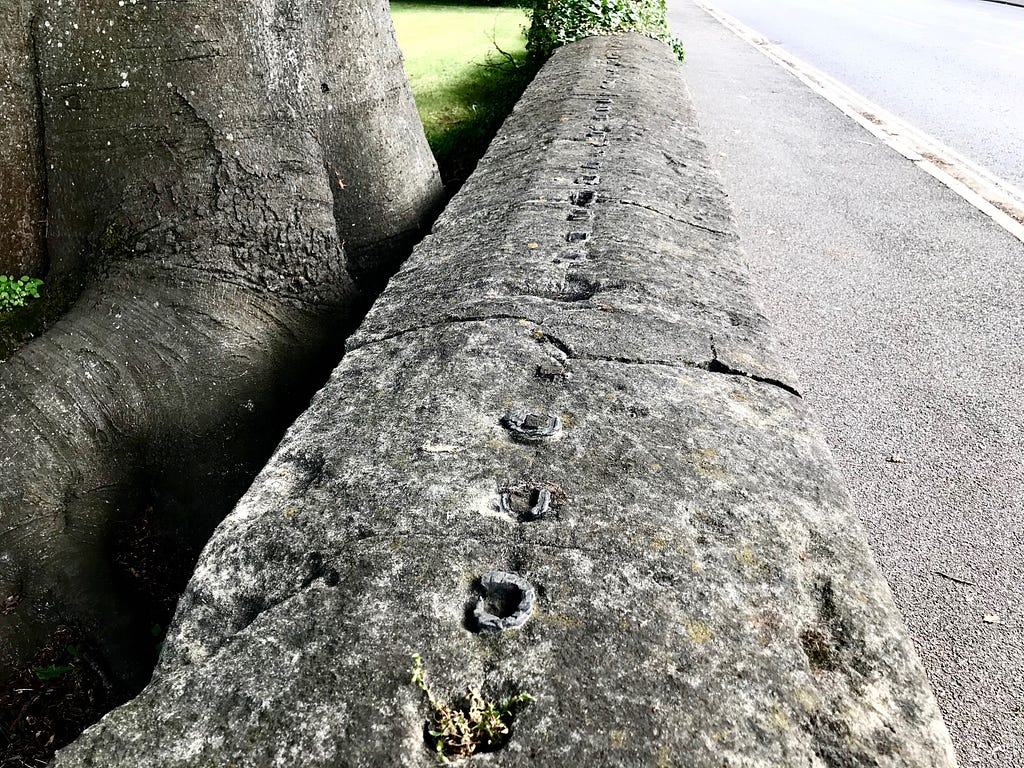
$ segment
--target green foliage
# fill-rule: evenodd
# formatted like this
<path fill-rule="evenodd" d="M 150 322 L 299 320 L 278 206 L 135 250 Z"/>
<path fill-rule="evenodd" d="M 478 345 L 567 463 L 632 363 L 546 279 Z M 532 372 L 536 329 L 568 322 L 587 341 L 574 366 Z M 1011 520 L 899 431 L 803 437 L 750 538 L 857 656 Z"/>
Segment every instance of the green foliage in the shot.
<path fill-rule="evenodd" d="M 65 674 L 72 671 L 76 668 L 74 665 L 57 665 L 56 664 L 33 668 L 37 678 L 42 681 L 47 681 L 56 679 L 61 677 Z"/>
<path fill-rule="evenodd" d="M 452 192 L 470 174 L 503 120 L 508 114 L 531 79 L 535 70 L 526 53 L 524 30 L 529 15 L 518 7 L 489 7 L 467 3 L 445 4 L 396 1 L 390 4 L 398 41 L 403 52 L 405 66 L 428 141 L 440 167 L 442 178 Z"/>
<path fill-rule="evenodd" d="M 637 32 L 667 43 L 682 62 L 685 56 L 682 42 L 670 33 L 667 23 L 667 9 L 665 0 L 537 0 L 527 42 L 527 49 L 534 57 L 546 59 L 557 46 L 594 35 L 606 35 L 627 32 Z"/>
<path fill-rule="evenodd" d="M 15 308 L 25 306 L 27 298 L 40 298 L 39 289 L 43 283 L 41 279 L 24 276 L 20 278 L 0 274 L 0 311 L 9 311 Z"/>
<path fill-rule="evenodd" d="M 71 672 L 76 671 L 77 665 L 73 662 L 66 664 L 52 664 L 34 667 L 33 672 L 40 681 L 49 681 L 58 679 Z M 78 660 L 78 649 L 73 645 L 67 645 L 66 650 L 67 654 L 74 660 Z"/>
<path fill-rule="evenodd" d="M 511 735 L 510 727 L 516 706 L 536 700 L 529 693 L 522 693 L 504 700 L 499 704 L 484 699 L 478 689 L 470 688 L 462 701 L 457 706 L 453 707 L 435 698 L 426 681 L 426 673 L 419 654 L 413 654 L 412 684 L 420 688 L 426 696 L 432 711 L 427 730 L 440 761 L 446 763 L 452 758 L 468 757 L 478 752 L 492 751 L 501 747 Z"/>

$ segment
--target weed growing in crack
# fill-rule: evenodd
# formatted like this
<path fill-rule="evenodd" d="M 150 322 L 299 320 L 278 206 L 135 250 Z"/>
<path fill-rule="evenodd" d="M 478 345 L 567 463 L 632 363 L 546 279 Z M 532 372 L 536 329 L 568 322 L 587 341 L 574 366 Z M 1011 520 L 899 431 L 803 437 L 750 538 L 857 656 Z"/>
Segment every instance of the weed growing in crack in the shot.
<path fill-rule="evenodd" d="M 452 758 L 469 757 L 478 752 L 494 751 L 502 747 L 511 735 L 511 725 L 517 706 L 536 700 L 528 693 L 522 693 L 504 700 L 500 704 L 485 700 L 478 689 L 470 688 L 462 701 L 453 707 L 437 699 L 430 690 L 426 680 L 426 672 L 419 654 L 412 654 L 411 682 L 424 693 L 431 708 L 431 716 L 426 728 L 426 738 L 433 747 L 441 762 L 446 763 Z"/>

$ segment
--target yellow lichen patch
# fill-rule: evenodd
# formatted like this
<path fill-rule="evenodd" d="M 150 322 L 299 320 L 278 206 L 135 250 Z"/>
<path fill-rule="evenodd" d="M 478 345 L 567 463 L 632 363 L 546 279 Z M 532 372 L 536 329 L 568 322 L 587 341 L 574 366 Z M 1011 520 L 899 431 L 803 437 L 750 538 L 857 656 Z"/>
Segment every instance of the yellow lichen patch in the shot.
<path fill-rule="evenodd" d="M 651 465 L 651 470 L 654 472 L 659 472 L 662 470 L 662 466 L 658 463 L 655 463 Z"/>
<path fill-rule="evenodd" d="M 794 692 L 794 696 L 797 702 L 805 711 L 812 712 L 817 710 L 820 705 L 820 700 L 816 692 L 812 689 L 804 687 L 797 687 Z"/>
<path fill-rule="evenodd" d="M 746 394 L 739 390 L 734 390 L 729 393 L 729 398 L 735 401 L 745 403 L 750 401 L 750 398 Z"/>
<path fill-rule="evenodd" d="M 689 621 L 686 626 L 687 633 L 692 641 L 697 644 L 702 644 L 708 642 L 713 636 L 711 629 L 706 623 L 699 621 Z"/>
<path fill-rule="evenodd" d="M 690 565 L 691 571 L 696 574 L 700 574 L 704 572 L 704 567 L 700 563 L 693 561 Z"/>
<path fill-rule="evenodd" d="M 665 539 L 660 537 L 654 537 L 651 541 L 651 545 L 654 550 L 659 552 L 663 551 L 667 547 L 667 543 Z"/>
<path fill-rule="evenodd" d="M 751 569 L 755 569 L 759 568 L 761 564 L 749 546 L 745 546 L 737 552 L 735 556 L 737 561 L 744 566 Z"/>
<path fill-rule="evenodd" d="M 790 730 L 791 724 L 787 713 L 781 706 L 776 706 L 771 709 L 770 718 L 772 723 L 778 730 Z"/>
<path fill-rule="evenodd" d="M 559 613 L 544 613 L 538 608 L 535 609 L 533 622 L 543 624 L 565 628 L 577 628 L 584 625 L 584 621 L 580 618 Z"/>
<path fill-rule="evenodd" d="M 761 366 L 758 361 L 748 354 L 740 352 L 735 354 L 734 359 L 737 364 L 748 370 L 755 370 Z"/>
<path fill-rule="evenodd" d="M 657 756 L 657 768 L 673 768 L 675 764 L 672 758 L 671 751 L 668 746 L 663 746 L 659 748 Z"/>
<path fill-rule="evenodd" d="M 287 509 L 283 512 L 283 516 L 288 520 L 292 520 L 299 514 L 300 510 L 296 507 L 292 507 Z"/>
<path fill-rule="evenodd" d="M 626 734 L 624 730 L 614 730 L 609 733 L 609 739 L 612 747 L 618 749 L 625 747 L 626 738 Z"/>
<path fill-rule="evenodd" d="M 728 473 L 724 471 L 719 460 L 719 454 L 717 450 L 710 448 L 706 448 L 691 452 L 688 457 L 697 469 L 700 474 L 710 479 L 722 480 L 728 477 Z"/>
<path fill-rule="evenodd" d="M 535 242 L 531 242 L 526 245 L 530 249 L 537 249 L 539 246 L 539 244 Z"/>

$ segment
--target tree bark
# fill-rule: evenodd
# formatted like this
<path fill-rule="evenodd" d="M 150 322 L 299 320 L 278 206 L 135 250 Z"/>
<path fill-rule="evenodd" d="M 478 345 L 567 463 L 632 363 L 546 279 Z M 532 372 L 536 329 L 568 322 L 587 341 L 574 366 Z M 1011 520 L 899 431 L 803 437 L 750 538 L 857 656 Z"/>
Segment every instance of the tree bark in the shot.
<path fill-rule="evenodd" d="M 39 275 L 45 267 L 44 235 L 45 199 L 45 178 L 40 114 L 38 73 L 33 53 L 31 0 L 5 0 L 0 13 L 0 274 Z"/>
<path fill-rule="evenodd" d="M 180 539 L 193 556 L 254 475 L 287 424 L 340 353 L 342 338 L 368 302 L 354 280 L 394 261 L 401 245 L 420 229 L 439 198 L 439 180 L 416 115 L 384 2 L 291 1 L 82 2 L 46 5 L 35 28 L 49 174 L 48 246 L 53 270 L 91 269 L 95 280 L 66 318 L 0 369 L 0 597 L 15 609 L 0 618 L 0 666 L 15 667 L 61 620 L 75 623 L 121 678 L 141 680 L 138 620 L 127 597 L 130 578 L 113 567 L 115 529 L 146 508 L 155 508 L 163 533 Z"/>

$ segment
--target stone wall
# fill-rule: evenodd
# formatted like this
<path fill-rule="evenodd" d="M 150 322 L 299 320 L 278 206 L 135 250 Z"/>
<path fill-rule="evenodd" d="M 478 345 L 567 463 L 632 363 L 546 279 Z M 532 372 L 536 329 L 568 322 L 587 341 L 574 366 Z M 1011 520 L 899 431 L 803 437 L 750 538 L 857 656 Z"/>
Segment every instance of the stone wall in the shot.
<path fill-rule="evenodd" d="M 678 66 L 668 49 L 639 35 L 585 40 L 561 49 L 537 77 L 475 173 L 376 304 L 333 376 L 205 550 L 179 609 L 151 686 L 57 755 L 58 766 L 429 766 L 437 763 L 434 711 L 456 705 L 471 687 L 495 702 L 524 693 L 534 698 L 510 707 L 508 740 L 473 761 L 501 766 L 950 766 L 956 763 L 935 701 L 825 445 L 788 369 L 779 362 L 752 291 L 723 190 L 710 166 Z M 411 680 L 412 655 L 420 654 L 430 698 Z"/>

